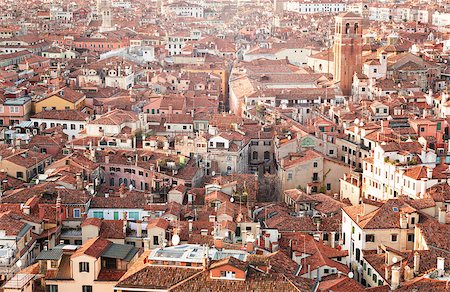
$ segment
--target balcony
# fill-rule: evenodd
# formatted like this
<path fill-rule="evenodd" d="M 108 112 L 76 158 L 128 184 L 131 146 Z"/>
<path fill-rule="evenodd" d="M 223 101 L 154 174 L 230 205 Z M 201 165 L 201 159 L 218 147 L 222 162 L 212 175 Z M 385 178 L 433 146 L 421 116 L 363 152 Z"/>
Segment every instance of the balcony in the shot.
<path fill-rule="evenodd" d="M 362 143 L 361 144 L 360 142 L 359 147 L 364 150 L 369 151 L 371 150 L 371 147 L 369 147 Z"/>

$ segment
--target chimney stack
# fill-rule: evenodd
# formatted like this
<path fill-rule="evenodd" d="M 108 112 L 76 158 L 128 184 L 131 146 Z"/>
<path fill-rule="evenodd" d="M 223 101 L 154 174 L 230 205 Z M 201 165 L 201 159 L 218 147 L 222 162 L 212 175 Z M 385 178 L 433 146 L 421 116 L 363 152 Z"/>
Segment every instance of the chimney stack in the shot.
<path fill-rule="evenodd" d="M 255 246 L 254 241 L 247 241 L 247 252 L 252 253 L 254 252 L 255 248 Z"/>
<path fill-rule="evenodd" d="M 423 198 L 426 192 L 427 188 L 427 184 L 428 178 L 423 178 L 421 179 L 420 192 L 420 197 Z"/>
<path fill-rule="evenodd" d="M 193 230 L 193 220 L 189 220 L 188 223 L 188 228 L 189 234 L 191 234 Z"/>
<path fill-rule="evenodd" d="M 428 179 L 432 179 L 433 169 L 428 167 L 427 168 L 427 177 Z"/>
<path fill-rule="evenodd" d="M 136 220 L 136 227 L 137 225 L 136 236 L 139 238 L 143 237 L 142 236 L 142 221 L 140 220 Z"/>
<path fill-rule="evenodd" d="M 400 228 L 403 229 L 407 229 L 408 227 L 408 218 L 406 214 L 405 213 L 401 213 L 400 216 Z"/>
<path fill-rule="evenodd" d="M 24 205 L 22 210 L 23 214 L 28 215 L 30 215 L 30 206 L 28 205 Z"/>
<path fill-rule="evenodd" d="M 335 235 L 337 233 L 334 231 L 331 232 L 331 237 L 330 241 L 332 249 L 333 248 L 335 248 L 335 237 L 336 239 Z"/>
<path fill-rule="evenodd" d="M 400 267 L 398 266 L 393 266 L 392 269 L 391 288 L 392 290 L 396 290 L 400 285 Z"/>
<path fill-rule="evenodd" d="M 444 275 L 445 264 L 444 266 L 445 259 L 442 257 L 438 257 L 437 260 L 437 267 L 438 275 L 439 277 L 443 277 Z"/>
<path fill-rule="evenodd" d="M 128 226 L 127 219 L 127 212 L 124 212 L 123 215 L 123 234 L 127 235 L 126 234 L 126 231 Z"/>
<path fill-rule="evenodd" d="M 414 275 L 417 275 L 419 273 L 420 263 L 420 254 L 416 251 L 414 254 Z"/>
<path fill-rule="evenodd" d="M 125 185 L 126 184 L 122 183 L 119 189 L 119 194 L 121 198 L 127 197 L 126 196 L 126 190 Z"/>
<path fill-rule="evenodd" d="M 213 223 L 217 220 L 214 219 L 216 219 L 214 215 L 209 215 L 209 222 Z"/>
<path fill-rule="evenodd" d="M 76 189 L 78 190 L 82 190 L 84 188 L 84 184 L 83 180 L 82 175 L 81 173 L 77 173 L 76 176 Z"/>
<path fill-rule="evenodd" d="M 214 240 L 214 245 L 216 249 L 222 249 L 223 247 L 223 238 L 221 237 L 215 237 Z"/>

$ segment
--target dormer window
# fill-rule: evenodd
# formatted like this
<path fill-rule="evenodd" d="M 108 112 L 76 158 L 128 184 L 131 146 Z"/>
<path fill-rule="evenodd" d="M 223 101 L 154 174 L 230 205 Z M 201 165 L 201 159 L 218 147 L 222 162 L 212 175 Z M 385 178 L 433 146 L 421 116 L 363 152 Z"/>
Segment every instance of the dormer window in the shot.
<path fill-rule="evenodd" d="M 231 279 L 235 279 L 236 277 L 236 273 L 231 271 L 221 271 L 220 274 L 220 278 Z"/>

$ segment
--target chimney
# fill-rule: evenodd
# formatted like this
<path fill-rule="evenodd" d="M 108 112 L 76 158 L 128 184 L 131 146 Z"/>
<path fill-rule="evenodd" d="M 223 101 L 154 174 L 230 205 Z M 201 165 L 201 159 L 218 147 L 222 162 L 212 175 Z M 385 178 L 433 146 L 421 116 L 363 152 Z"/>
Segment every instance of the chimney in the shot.
<path fill-rule="evenodd" d="M 105 164 L 109 164 L 109 155 L 106 155 L 105 158 Z"/>
<path fill-rule="evenodd" d="M 248 241 L 247 244 L 247 252 L 249 253 L 253 253 L 255 249 L 255 246 L 254 241 Z"/>
<path fill-rule="evenodd" d="M 137 231 L 136 236 L 139 238 L 143 237 L 142 236 L 142 221 L 140 220 L 136 220 L 136 228 L 137 226 L 136 233 Z"/>
<path fill-rule="evenodd" d="M 208 234 L 208 229 L 201 229 L 201 235 L 203 236 L 207 236 Z"/>
<path fill-rule="evenodd" d="M 356 223 L 358 224 L 360 220 L 360 216 L 359 212 L 356 216 Z"/>
<path fill-rule="evenodd" d="M 446 207 L 443 205 L 440 209 L 439 207 L 438 219 L 439 223 L 444 224 L 446 223 Z"/>
<path fill-rule="evenodd" d="M 126 190 L 125 185 L 126 184 L 122 183 L 119 189 L 119 194 L 121 198 L 127 197 L 126 196 Z"/>
<path fill-rule="evenodd" d="M 427 188 L 427 184 L 428 178 L 423 178 L 421 179 L 420 192 L 420 197 L 423 198 L 426 192 Z"/>
<path fill-rule="evenodd" d="M 439 277 L 443 277 L 444 275 L 444 268 L 445 268 L 444 263 L 445 259 L 442 257 L 437 257 L 437 267 L 438 275 Z"/>
<path fill-rule="evenodd" d="M 209 215 L 209 222 L 214 223 L 216 218 L 215 217 L 214 215 Z"/>
<path fill-rule="evenodd" d="M 193 229 L 193 220 L 189 220 L 188 223 L 188 228 L 189 234 L 191 234 Z"/>
<path fill-rule="evenodd" d="M 428 179 L 432 179 L 432 177 L 433 169 L 428 167 L 427 168 L 427 177 Z"/>
<path fill-rule="evenodd" d="M 403 229 L 407 229 L 408 227 L 408 218 L 406 214 L 405 213 L 401 213 L 400 216 L 400 228 Z"/>
<path fill-rule="evenodd" d="M 420 263 L 420 254 L 416 251 L 414 254 L 414 275 L 417 275 L 419 273 Z"/>
<path fill-rule="evenodd" d="M 123 234 L 125 234 L 126 236 L 126 231 L 128 226 L 127 217 L 127 212 L 124 212 L 123 215 Z"/>
<path fill-rule="evenodd" d="M 215 237 L 214 240 L 214 245 L 216 249 L 222 249 L 223 247 L 223 238 L 221 237 Z"/>
<path fill-rule="evenodd" d="M 30 215 L 30 206 L 26 205 L 24 205 L 22 209 L 23 214 L 28 215 Z"/>
<path fill-rule="evenodd" d="M 84 184 L 83 180 L 82 175 L 81 173 L 77 173 L 76 176 L 76 189 L 78 190 L 82 190 L 84 188 Z"/>
<path fill-rule="evenodd" d="M 332 231 L 331 234 L 331 238 L 330 240 L 332 249 L 333 248 L 335 248 L 335 236 L 336 232 L 334 231 Z"/>
<path fill-rule="evenodd" d="M 208 245 L 204 245 L 206 246 L 203 246 L 203 269 L 206 270 L 208 268 L 209 264 L 209 249 Z"/>
<path fill-rule="evenodd" d="M 400 285 L 400 267 L 398 266 L 393 266 L 392 269 L 391 287 L 392 290 L 396 290 Z"/>
<path fill-rule="evenodd" d="M 246 244 L 247 242 L 247 232 L 246 230 L 242 230 L 241 233 L 242 244 Z"/>

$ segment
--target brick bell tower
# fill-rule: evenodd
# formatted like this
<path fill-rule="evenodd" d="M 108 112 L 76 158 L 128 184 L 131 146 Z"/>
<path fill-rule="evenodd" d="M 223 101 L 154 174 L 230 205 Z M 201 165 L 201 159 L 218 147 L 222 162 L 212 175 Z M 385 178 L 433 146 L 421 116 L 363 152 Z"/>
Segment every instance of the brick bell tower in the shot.
<path fill-rule="evenodd" d="M 352 12 L 347 12 L 337 16 L 335 23 L 334 57 L 334 77 L 335 81 L 340 83 L 340 87 L 346 97 L 351 95 L 351 93 L 353 76 L 355 72 L 360 73 L 362 69 L 362 63 L 361 59 L 362 49 L 362 29 L 363 17 Z"/>

